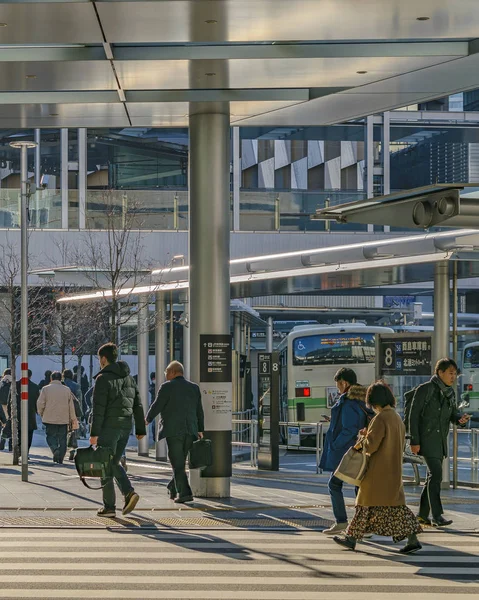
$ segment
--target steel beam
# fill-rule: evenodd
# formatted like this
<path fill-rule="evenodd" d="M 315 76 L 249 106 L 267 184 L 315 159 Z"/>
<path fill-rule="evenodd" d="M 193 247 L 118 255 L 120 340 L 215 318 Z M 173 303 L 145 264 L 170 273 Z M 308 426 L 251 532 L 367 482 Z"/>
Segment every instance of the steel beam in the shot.
<path fill-rule="evenodd" d="M 286 88 L 284 89 L 270 88 L 233 89 L 221 88 L 215 89 L 190 89 L 168 90 L 131 90 L 125 92 L 126 102 L 133 102 L 154 103 L 161 102 L 228 102 L 251 101 L 284 101 L 299 102 L 308 101 L 310 97 L 309 89 L 305 88 Z"/>
<path fill-rule="evenodd" d="M 32 91 L 10 92 L 0 92 L 0 105 L 31 104 L 64 104 L 73 103 L 77 104 L 86 103 L 119 103 L 118 92 L 115 90 L 111 91 L 50 91 L 46 92 Z M 45 117 L 49 116 L 46 113 Z"/>

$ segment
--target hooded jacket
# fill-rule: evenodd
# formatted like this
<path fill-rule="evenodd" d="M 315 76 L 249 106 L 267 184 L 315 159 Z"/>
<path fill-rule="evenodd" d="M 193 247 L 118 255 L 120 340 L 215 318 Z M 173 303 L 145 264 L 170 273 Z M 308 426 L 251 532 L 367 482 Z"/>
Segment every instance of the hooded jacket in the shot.
<path fill-rule="evenodd" d="M 95 385 L 93 391 L 91 437 L 97 437 L 104 431 L 108 429 L 130 429 L 133 416 L 135 421 L 135 435 L 146 435 L 146 430 L 143 409 L 138 388 L 134 379 L 130 374 L 130 370 L 128 364 L 122 360 L 108 365 L 95 376 Z"/>
<path fill-rule="evenodd" d="M 369 414 L 371 416 L 375 414 L 365 405 L 366 388 L 358 384 L 351 386 L 348 391 L 341 395 L 337 402 L 331 410 L 331 420 L 329 428 L 326 434 L 325 443 L 320 462 L 320 468 L 326 471 L 334 472 L 338 466 L 345 453 L 356 443 L 358 434 L 361 429 L 367 426 Z"/>

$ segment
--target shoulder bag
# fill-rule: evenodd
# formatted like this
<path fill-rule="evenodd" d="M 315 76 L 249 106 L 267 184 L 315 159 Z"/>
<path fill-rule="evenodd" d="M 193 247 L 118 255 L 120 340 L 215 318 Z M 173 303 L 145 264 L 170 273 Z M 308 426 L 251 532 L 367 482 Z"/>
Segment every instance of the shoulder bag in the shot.
<path fill-rule="evenodd" d="M 367 471 L 369 459 L 363 446 L 362 441 L 360 441 L 346 452 L 334 474 L 334 476 L 343 481 L 352 485 L 359 486 Z"/>

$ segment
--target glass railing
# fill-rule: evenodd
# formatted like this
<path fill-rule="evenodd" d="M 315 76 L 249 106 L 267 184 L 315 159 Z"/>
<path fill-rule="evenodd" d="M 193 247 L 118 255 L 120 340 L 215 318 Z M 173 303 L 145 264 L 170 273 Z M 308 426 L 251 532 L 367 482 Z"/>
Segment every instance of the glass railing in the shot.
<path fill-rule="evenodd" d="M 240 230 L 245 231 L 356 231 L 365 230 L 366 226 L 353 224 L 347 225 L 311 219 L 318 209 L 363 199 L 366 195 L 361 191 L 348 191 L 328 190 L 316 192 L 261 190 L 241 190 L 240 195 Z M 105 229 L 111 226 L 117 228 L 125 226 L 145 230 L 188 230 L 188 192 L 184 190 L 162 190 L 112 191 L 88 190 L 86 205 L 86 227 L 90 229 Z M 40 190 L 31 196 L 29 204 L 30 227 L 40 229 L 60 229 L 62 225 L 61 190 Z M 20 193 L 18 189 L 0 189 L 0 228 L 18 228 L 20 224 Z M 68 190 L 68 229 L 79 229 L 79 199 L 77 190 Z M 233 222 L 232 195 L 224 201 L 229 203 L 231 211 L 231 226 Z"/>

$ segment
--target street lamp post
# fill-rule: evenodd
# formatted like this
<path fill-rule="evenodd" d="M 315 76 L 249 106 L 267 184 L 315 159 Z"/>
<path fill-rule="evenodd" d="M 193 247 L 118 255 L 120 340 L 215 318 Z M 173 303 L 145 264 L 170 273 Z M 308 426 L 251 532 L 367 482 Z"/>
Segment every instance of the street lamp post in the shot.
<path fill-rule="evenodd" d="M 21 311 L 20 315 L 21 325 L 21 393 L 20 397 L 21 405 L 21 461 L 22 481 L 28 482 L 28 217 L 27 204 L 29 192 L 28 185 L 27 150 L 36 147 L 37 143 L 29 141 L 16 141 L 10 143 L 10 146 L 21 150 Z M 12 385 L 16 385 L 13 380 Z"/>

